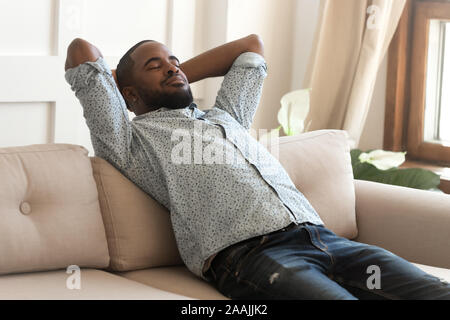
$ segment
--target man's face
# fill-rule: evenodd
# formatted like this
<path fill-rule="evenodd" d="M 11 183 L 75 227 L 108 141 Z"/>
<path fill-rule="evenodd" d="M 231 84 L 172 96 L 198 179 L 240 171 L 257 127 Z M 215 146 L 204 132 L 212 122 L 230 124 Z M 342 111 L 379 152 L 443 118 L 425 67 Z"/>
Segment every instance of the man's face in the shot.
<path fill-rule="evenodd" d="M 139 46 L 131 55 L 134 62 L 133 71 L 134 86 L 142 102 L 151 110 L 159 109 L 161 107 L 166 107 L 172 109 L 184 108 L 193 102 L 192 93 L 186 76 L 179 67 L 181 62 L 173 55 L 165 45 L 157 42 L 148 42 Z"/>

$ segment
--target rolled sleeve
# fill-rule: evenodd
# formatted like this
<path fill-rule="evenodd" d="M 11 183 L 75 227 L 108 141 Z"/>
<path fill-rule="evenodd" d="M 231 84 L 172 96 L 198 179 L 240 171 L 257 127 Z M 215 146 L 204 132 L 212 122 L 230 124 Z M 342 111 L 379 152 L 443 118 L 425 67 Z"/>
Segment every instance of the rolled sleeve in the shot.
<path fill-rule="evenodd" d="M 246 129 L 250 129 L 262 93 L 263 83 L 267 75 L 267 65 L 263 57 L 257 53 L 247 52 L 240 55 L 234 62 L 228 73 L 225 76 L 215 102 L 215 107 L 219 108 L 226 111 L 232 116 Z"/>
<path fill-rule="evenodd" d="M 65 76 L 66 80 L 70 85 L 76 96 L 79 100 L 83 108 L 83 115 L 90 131 L 92 144 L 96 155 L 110 161 L 119 166 L 127 165 L 132 135 L 131 130 L 131 125 L 129 120 L 125 102 L 116 85 L 110 69 L 101 56 L 96 62 L 86 62 L 76 67 L 67 70 Z"/>

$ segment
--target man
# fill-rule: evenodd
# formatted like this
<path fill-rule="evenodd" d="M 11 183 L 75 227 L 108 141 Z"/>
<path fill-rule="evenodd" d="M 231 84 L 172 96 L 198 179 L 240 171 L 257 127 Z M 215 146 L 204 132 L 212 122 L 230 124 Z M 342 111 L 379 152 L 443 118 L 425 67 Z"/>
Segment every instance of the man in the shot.
<path fill-rule="evenodd" d="M 381 248 L 358 243 L 339 237 L 324 227 L 322 220 L 303 194 L 297 190 L 280 163 L 266 150 L 256 147 L 260 144 L 247 133 L 258 105 L 267 71 L 262 41 L 257 35 L 251 35 L 208 51 L 181 64 L 165 45 L 154 41 L 142 41 L 131 48 L 120 61 L 116 71 L 118 87 L 112 73 L 97 48 L 84 40 L 76 39 L 69 45 L 66 66 L 66 78 L 82 105 L 96 155 L 107 160 L 131 180 L 169 210 L 180 254 L 187 267 L 196 275 L 215 284 L 219 291 L 230 298 L 283 299 L 450 299 L 450 286 L 425 273 L 406 261 Z M 213 108 L 203 111 L 198 109 L 193 99 L 189 84 L 210 77 L 225 76 Z M 228 154 L 233 154 L 233 161 L 219 161 L 207 162 L 198 153 L 196 144 L 188 143 L 180 162 L 178 146 L 180 139 L 194 138 L 205 151 L 210 144 L 202 134 L 208 131 L 216 144 Z M 368 286 L 368 266 L 378 266 L 380 271 L 380 285 Z M 135 113 L 136 117 L 129 122 L 126 108 Z M 249 151 L 255 148 L 259 150 L 258 159 Z"/>

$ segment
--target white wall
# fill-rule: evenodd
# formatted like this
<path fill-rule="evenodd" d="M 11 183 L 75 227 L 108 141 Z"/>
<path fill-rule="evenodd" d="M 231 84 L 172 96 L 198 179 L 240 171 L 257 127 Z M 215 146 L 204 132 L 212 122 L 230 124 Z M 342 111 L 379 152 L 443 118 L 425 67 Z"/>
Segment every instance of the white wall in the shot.
<path fill-rule="evenodd" d="M 228 1 L 220 0 L 197 0 L 196 3 L 197 7 L 196 11 L 197 15 L 195 21 L 196 27 L 195 54 L 199 54 L 205 51 L 223 44 L 227 41 L 228 9 Z M 202 81 L 197 84 L 197 91 L 193 90 L 194 97 L 196 97 L 200 109 L 207 109 L 214 105 L 216 96 L 223 78 L 208 79 Z"/>

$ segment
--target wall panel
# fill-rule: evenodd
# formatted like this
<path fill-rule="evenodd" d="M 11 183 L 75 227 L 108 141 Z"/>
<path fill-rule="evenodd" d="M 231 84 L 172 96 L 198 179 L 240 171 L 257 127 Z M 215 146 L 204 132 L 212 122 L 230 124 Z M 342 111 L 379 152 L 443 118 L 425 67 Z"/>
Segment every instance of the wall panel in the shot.
<path fill-rule="evenodd" d="M 83 33 L 89 41 L 96 44 L 105 56 L 121 56 L 132 46 L 141 40 L 150 39 L 165 43 L 167 36 L 167 0 L 129 0 L 125 1 L 111 0 L 85 0 L 84 8 Z"/>
<path fill-rule="evenodd" d="M 23 145 L 49 143 L 54 143 L 54 102 L 0 102 L 0 126 L 1 130 L 0 139 L 0 147 L 16 146 Z"/>
<path fill-rule="evenodd" d="M 26 55 L 43 56 L 56 54 L 56 49 L 57 39 L 54 31 L 56 20 L 57 4 L 57 0 L 13 0 L 0 0 L 0 56 Z"/>

